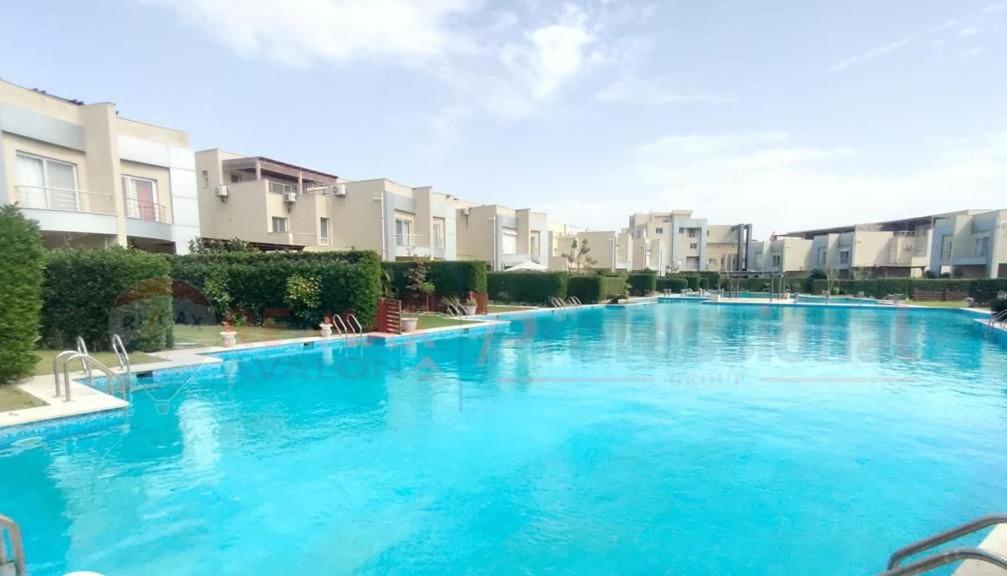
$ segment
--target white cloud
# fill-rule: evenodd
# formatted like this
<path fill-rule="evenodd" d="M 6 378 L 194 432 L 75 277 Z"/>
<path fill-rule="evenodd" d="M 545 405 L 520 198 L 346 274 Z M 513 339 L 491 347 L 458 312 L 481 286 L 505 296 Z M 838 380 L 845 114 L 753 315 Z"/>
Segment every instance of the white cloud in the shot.
<path fill-rule="evenodd" d="M 264 56 L 286 64 L 305 65 L 321 61 L 338 62 L 355 56 L 410 57 L 425 58 L 442 54 L 456 42 L 465 42 L 450 27 L 451 19 L 471 12 L 479 6 L 477 0 L 308 0 L 280 2 L 269 0 L 148 0 L 172 9 L 184 20 L 203 29 L 212 37 L 245 56 Z"/>
<path fill-rule="evenodd" d="M 596 94 L 597 100 L 608 103 L 643 104 L 712 103 L 723 103 L 730 102 L 731 98 L 722 95 L 675 90 L 666 80 L 660 79 L 649 80 L 632 76 L 627 76 L 617 80 Z"/>
<path fill-rule="evenodd" d="M 857 64 L 871 61 L 877 58 L 889 55 L 908 45 L 910 41 L 909 36 L 871 49 L 865 52 L 850 57 L 838 63 L 832 67 L 831 71 L 836 72 Z"/>
<path fill-rule="evenodd" d="M 959 37 L 964 38 L 970 37 L 975 35 L 979 33 L 980 29 L 976 27 L 962 27 L 958 32 Z"/>
<path fill-rule="evenodd" d="M 515 80 L 523 85 L 533 100 L 541 100 L 556 92 L 562 84 L 577 73 L 584 61 L 584 49 L 593 40 L 586 26 L 586 16 L 583 11 L 569 3 L 556 23 L 536 28 L 526 34 L 525 42 L 505 45 L 500 52 L 500 60 Z"/>

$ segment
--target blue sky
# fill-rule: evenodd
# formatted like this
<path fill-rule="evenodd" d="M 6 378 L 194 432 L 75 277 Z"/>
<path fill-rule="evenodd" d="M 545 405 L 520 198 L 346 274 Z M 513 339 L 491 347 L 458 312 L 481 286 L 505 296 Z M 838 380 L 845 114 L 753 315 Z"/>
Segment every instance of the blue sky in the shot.
<path fill-rule="evenodd" d="M 715 223 L 755 222 L 757 234 L 971 207 L 1007 207 L 1007 0 L 681 1 L 496 2 L 473 0 L 310 0 L 276 3 L 263 0 L 112 0 L 97 2 L 6 2 L 4 35 L 0 36 L 0 78 L 86 101 L 115 101 L 124 116 L 188 130 L 196 149 L 219 147 L 241 153 L 266 155 L 352 178 L 386 177 L 414 186 L 425 185 L 469 199 L 548 211 L 552 219 L 595 229 L 625 227 L 630 212 L 690 208 Z"/>

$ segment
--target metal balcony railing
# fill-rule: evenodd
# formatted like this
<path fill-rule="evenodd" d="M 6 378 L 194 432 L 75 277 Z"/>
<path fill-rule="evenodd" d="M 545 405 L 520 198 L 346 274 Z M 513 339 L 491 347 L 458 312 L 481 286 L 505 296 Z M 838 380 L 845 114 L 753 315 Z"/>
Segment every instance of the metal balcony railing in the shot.
<path fill-rule="evenodd" d="M 23 208 L 114 215 L 116 211 L 113 195 L 83 191 L 74 189 L 25 185 L 15 185 L 19 205 Z"/>
<path fill-rule="evenodd" d="M 166 206 L 157 202 L 128 198 L 124 198 L 124 204 L 127 217 L 137 219 L 165 223 L 170 223 L 169 212 Z"/>

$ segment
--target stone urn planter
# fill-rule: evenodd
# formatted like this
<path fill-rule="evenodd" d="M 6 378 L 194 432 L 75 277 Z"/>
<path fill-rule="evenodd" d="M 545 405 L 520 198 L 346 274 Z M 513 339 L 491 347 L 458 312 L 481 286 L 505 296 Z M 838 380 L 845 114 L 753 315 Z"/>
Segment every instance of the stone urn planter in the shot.
<path fill-rule="evenodd" d="M 327 338 L 332 336 L 332 331 L 333 325 L 330 323 L 321 323 L 319 325 L 321 332 L 321 337 Z"/>
<path fill-rule="evenodd" d="M 219 333 L 222 339 L 222 347 L 232 347 L 236 345 L 236 340 L 237 332 L 229 330 L 226 330 Z"/>
<path fill-rule="evenodd" d="M 467 304 L 463 306 L 463 308 L 466 316 L 472 316 L 476 314 L 477 310 L 477 305 L 467 305 Z"/>
<path fill-rule="evenodd" d="M 401 318 L 401 324 L 402 332 L 407 333 L 414 332 L 417 328 L 418 322 L 418 318 Z"/>

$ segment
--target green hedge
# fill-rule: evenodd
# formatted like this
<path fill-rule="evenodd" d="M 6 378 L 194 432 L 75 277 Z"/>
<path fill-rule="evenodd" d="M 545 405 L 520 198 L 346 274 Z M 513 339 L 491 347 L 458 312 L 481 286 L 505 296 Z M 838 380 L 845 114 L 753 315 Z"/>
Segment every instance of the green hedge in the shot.
<path fill-rule="evenodd" d="M 568 275 L 564 272 L 490 272 L 487 277 L 489 296 L 493 301 L 534 304 L 547 304 L 550 297 L 566 298 L 568 293 Z"/>
<path fill-rule="evenodd" d="M 995 314 L 1002 311 L 1007 310 L 1007 300 L 1003 299 L 994 299 L 991 303 L 991 311 Z"/>
<path fill-rule="evenodd" d="M 857 294 L 862 292 L 868 296 L 879 298 L 892 294 L 903 294 L 913 299 L 918 291 L 952 293 L 962 293 L 974 298 L 979 304 L 987 304 L 996 298 L 998 291 L 1007 290 L 1007 279 L 933 279 L 911 278 L 888 278 L 869 280 L 837 280 L 832 282 L 832 288 L 843 294 Z M 814 280 L 811 285 L 816 294 L 827 291 L 829 284 L 827 280 Z"/>
<path fill-rule="evenodd" d="M 482 261 L 423 261 L 428 270 L 428 280 L 434 284 L 437 296 L 455 296 L 461 298 L 467 297 L 469 292 L 484 293 L 488 292 L 486 263 Z M 407 282 L 405 273 L 412 266 L 412 262 L 402 261 L 400 262 L 383 262 L 382 265 L 391 278 L 391 286 L 396 295 L 404 295 Z"/>
<path fill-rule="evenodd" d="M 569 277 L 568 288 L 568 295 L 578 297 L 584 304 L 595 304 L 626 292 L 626 276 L 602 276 L 593 274 L 591 275 L 577 275 Z"/>
<path fill-rule="evenodd" d="M 674 293 L 678 293 L 688 288 L 689 284 L 685 278 L 670 276 L 666 277 L 661 277 L 656 279 L 656 289 L 661 292 L 667 290 Z"/>
<path fill-rule="evenodd" d="M 110 334 L 118 332 L 129 350 L 154 351 L 170 346 L 172 325 L 171 268 L 169 260 L 163 256 L 124 248 L 106 249 L 66 249 L 49 252 L 44 279 L 43 335 L 48 346 L 66 349 L 74 346 L 76 336 L 82 336 L 90 350 L 108 350 L 110 345 Z"/>
<path fill-rule="evenodd" d="M 629 284 L 630 293 L 635 296 L 647 296 L 657 290 L 657 277 L 655 272 L 635 272 L 628 275 L 626 282 Z"/>
<path fill-rule="evenodd" d="M 0 327 L 0 384 L 10 382 L 32 374 L 36 361 L 33 351 L 38 340 L 42 305 L 42 287 L 45 256 L 37 224 L 25 218 L 19 209 L 13 205 L 7 205 L 0 208 Z"/>
<path fill-rule="evenodd" d="M 328 313 L 354 312 L 366 330 L 373 327 L 376 318 L 378 301 L 381 293 L 381 262 L 375 252 L 351 252 L 298 253 L 292 252 L 241 253 L 178 256 L 173 259 L 172 273 L 175 279 L 187 282 L 204 293 L 212 303 L 218 320 L 228 313 L 234 318 L 248 317 L 254 322 L 261 322 L 271 309 L 286 310 L 287 302 L 288 279 L 295 275 L 316 280 L 320 286 L 319 305 L 314 309 L 303 310 L 303 322 L 316 325 Z"/>

